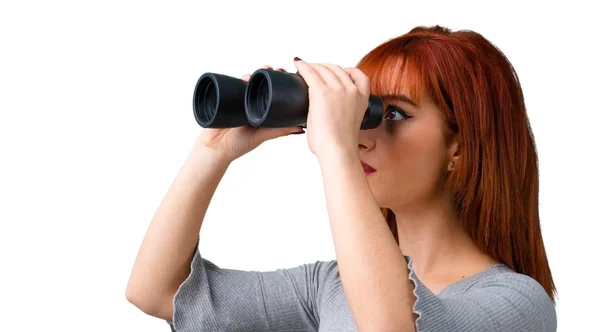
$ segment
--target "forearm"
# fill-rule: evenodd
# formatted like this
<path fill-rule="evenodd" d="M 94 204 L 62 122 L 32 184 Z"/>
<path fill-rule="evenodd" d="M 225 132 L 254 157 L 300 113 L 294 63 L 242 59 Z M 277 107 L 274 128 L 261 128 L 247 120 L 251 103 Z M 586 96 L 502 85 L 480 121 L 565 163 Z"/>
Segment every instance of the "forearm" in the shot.
<path fill-rule="evenodd" d="M 413 298 L 405 260 L 390 231 L 372 193 L 357 154 L 342 151 L 329 154 L 321 163 L 329 217 L 333 235 L 334 244 L 340 275 L 348 301 L 360 331 L 411 331 L 413 322 L 412 310 Z"/>
<path fill-rule="evenodd" d="M 214 193 L 230 162 L 221 158 L 212 150 L 204 147 L 198 140 L 167 192 L 156 212 L 146 233 L 131 273 L 127 288 L 127 299 L 141 308 L 149 310 L 162 303 L 162 299 L 177 290 L 180 285 L 190 273 L 190 263 L 194 253 L 194 249 L 199 239 L 199 234 L 204 217 Z"/>

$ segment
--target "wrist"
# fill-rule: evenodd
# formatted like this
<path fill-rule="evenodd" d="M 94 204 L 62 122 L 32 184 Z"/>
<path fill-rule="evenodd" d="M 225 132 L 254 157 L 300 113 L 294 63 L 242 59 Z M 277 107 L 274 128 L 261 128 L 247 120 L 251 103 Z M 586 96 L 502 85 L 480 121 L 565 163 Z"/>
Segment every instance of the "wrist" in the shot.
<path fill-rule="evenodd" d="M 331 164 L 336 164 L 341 162 L 346 163 L 360 162 L 358 155 L 357 149 L 352 150 L 348 148 L 340 146 L 332 146 L 322 151 L 317 155 L 317 158 L 322 165 Z"/>
<path fill-rule="evenodd" d="M 199 140 L 194 144 L 193 148 L 189 154 L 186 163 L 192 164 L 196 167 L 209 168 L 215 168 L 222 169 L 223 171 L 227 169 L 229 165 L 233 162 L 234 158 L 231 158 L 226 155 L 218 150 L 208 147 Z"/>

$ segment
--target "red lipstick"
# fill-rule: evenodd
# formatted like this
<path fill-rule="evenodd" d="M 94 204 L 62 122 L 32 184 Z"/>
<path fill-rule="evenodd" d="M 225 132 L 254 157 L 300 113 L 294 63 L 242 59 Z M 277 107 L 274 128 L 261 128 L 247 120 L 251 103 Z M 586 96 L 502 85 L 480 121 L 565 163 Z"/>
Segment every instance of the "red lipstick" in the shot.
<path fill-rule="evenodd" d="M 373 167 L 361 160 L 361 164 L 365 173 L 371 173 L 376 172 L 376 168 L 375 170 Z"/>

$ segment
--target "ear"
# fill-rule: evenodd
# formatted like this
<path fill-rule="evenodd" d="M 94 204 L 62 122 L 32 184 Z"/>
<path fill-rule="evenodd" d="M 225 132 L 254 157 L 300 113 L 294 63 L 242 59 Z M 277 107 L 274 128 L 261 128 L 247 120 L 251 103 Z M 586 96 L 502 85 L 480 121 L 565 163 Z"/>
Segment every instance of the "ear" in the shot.
<path fill-rule="evenodd" d="M 456 167 L 460 161 L 461 147 L 459 136 L 458 134 L 454 134 L 452 138 L 448 148 L 448 153 L 449 159 L 447 169 L 449 171 L 453 171 Z"/>

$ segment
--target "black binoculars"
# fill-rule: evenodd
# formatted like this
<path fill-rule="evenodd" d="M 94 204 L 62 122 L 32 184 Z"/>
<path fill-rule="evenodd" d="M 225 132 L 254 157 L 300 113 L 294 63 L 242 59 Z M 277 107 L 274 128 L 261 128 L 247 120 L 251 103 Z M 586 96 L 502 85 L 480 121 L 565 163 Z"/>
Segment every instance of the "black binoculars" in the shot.
<path fill-rule="evenodd" d="M 303 78 L 297 73 L 290 73 L 269 69 L 258 69 L 251 76 L 247 82 L 241 79 L 225 75 L 207 72 L 200 77 L 196 84 L 193 97 L 193 109 L 196 122 L 203 128 L 223 128 L 244 126 L 249 125 L 255 127 L 288 127 L 297 126 L 306 127 L 309 106 L 308 87 Z M 376 128 L 382 122 L 384 109 L 382 99 L 371 94 L 360 130 Z"/>

